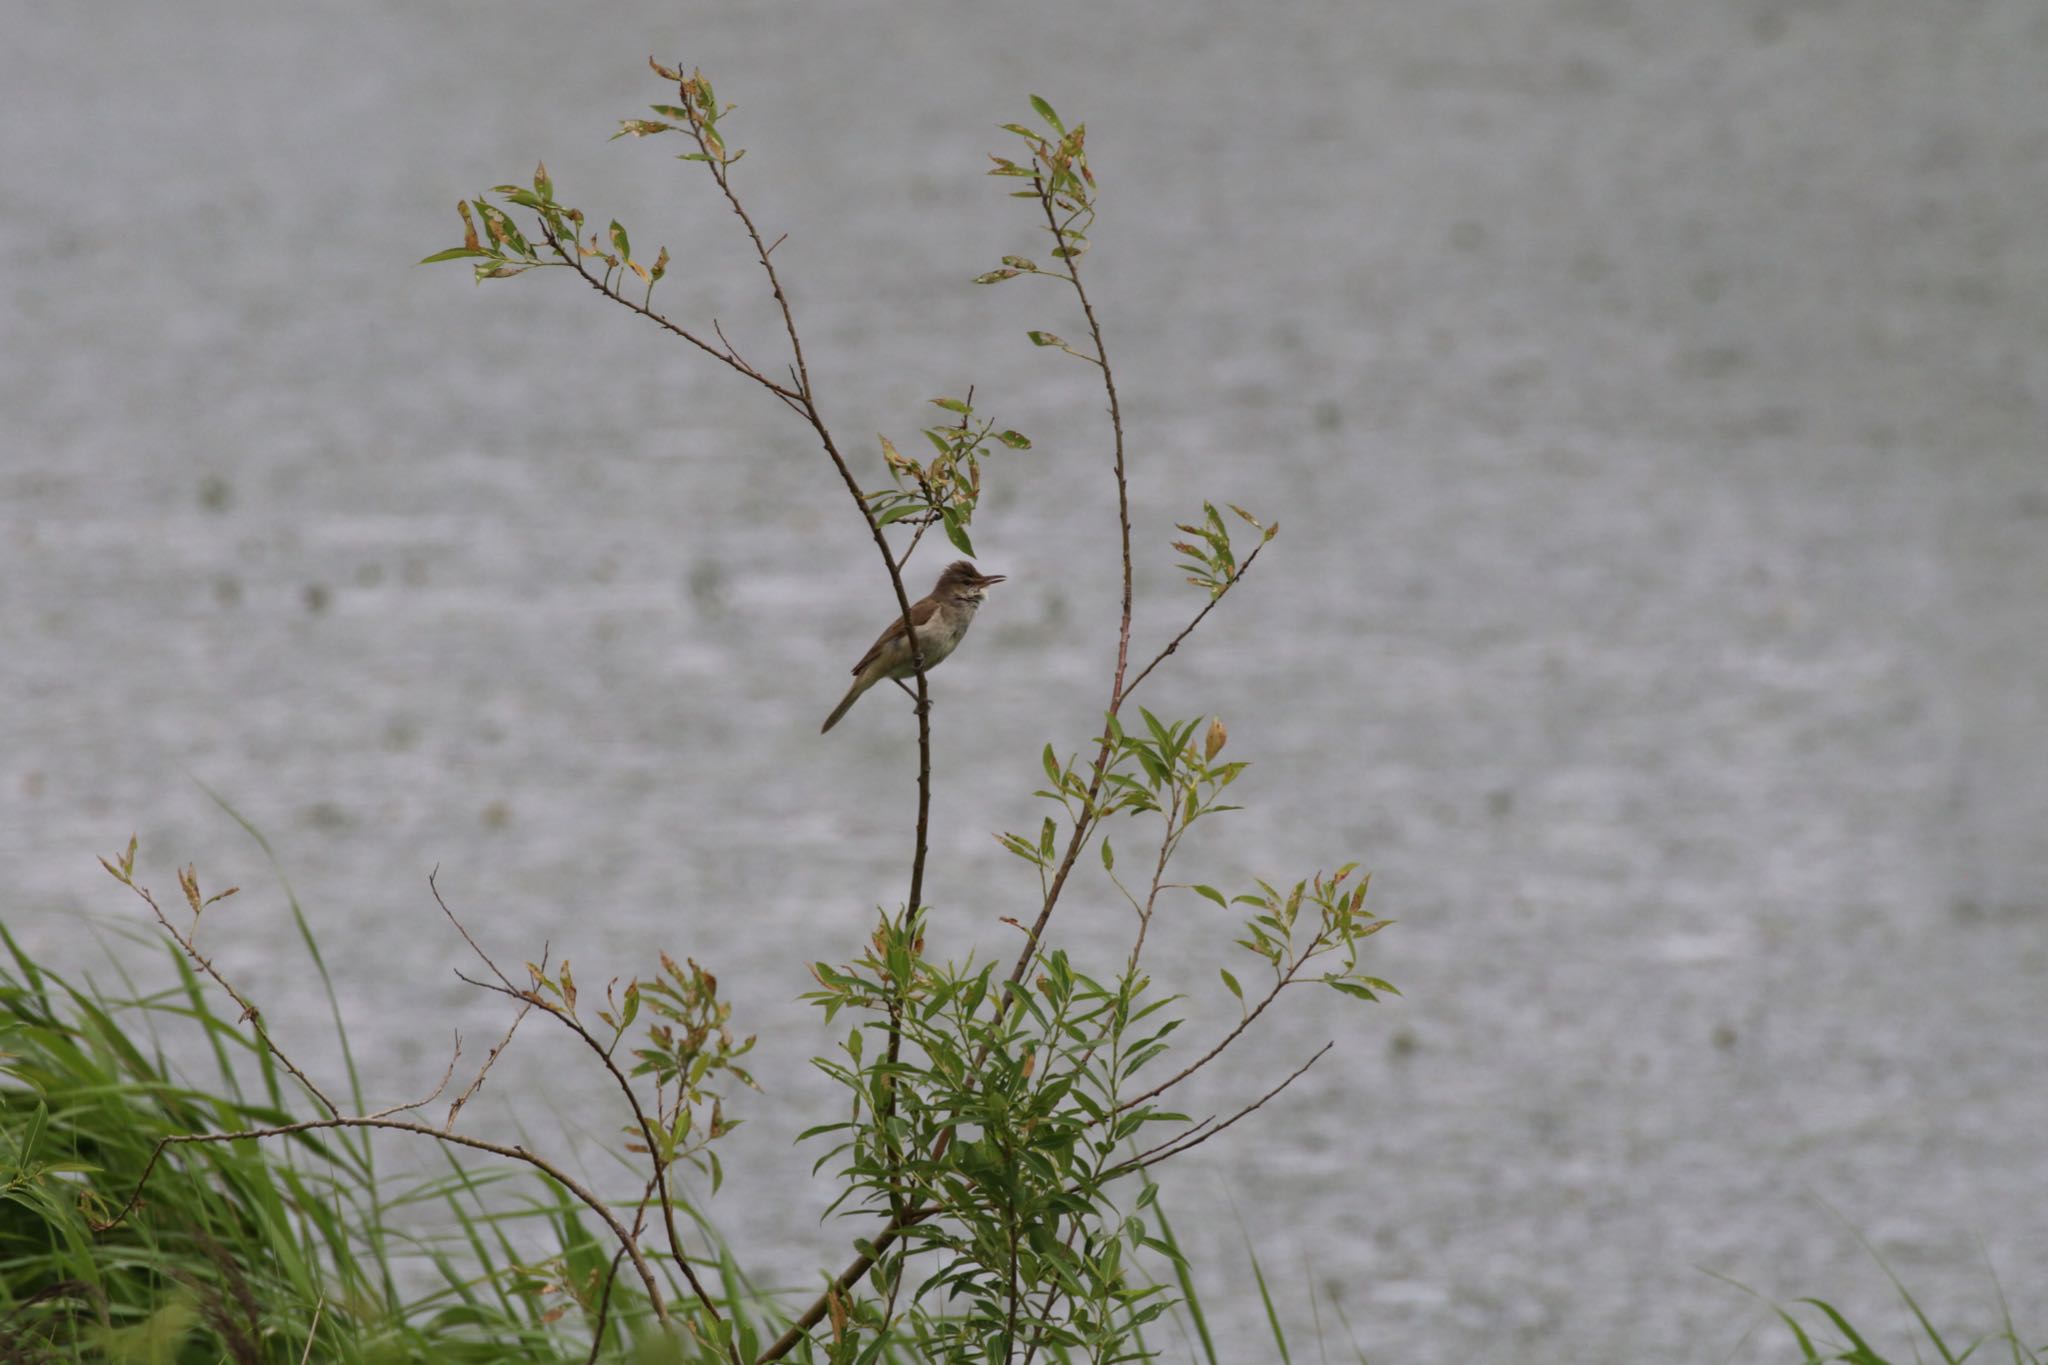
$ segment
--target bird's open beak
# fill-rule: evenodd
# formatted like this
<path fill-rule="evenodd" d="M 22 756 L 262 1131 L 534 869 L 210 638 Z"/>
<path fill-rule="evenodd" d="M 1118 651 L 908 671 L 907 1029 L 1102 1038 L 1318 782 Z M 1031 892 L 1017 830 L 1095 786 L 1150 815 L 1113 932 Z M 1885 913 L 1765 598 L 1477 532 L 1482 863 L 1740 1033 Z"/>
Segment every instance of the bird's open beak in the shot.
<path fill-rule="evenodd" d="M 991 585 L 998 582 L 1006 581 L 1006 576 L 1002 575 L 985 576 L 980 580 L 983 586 Z"/>

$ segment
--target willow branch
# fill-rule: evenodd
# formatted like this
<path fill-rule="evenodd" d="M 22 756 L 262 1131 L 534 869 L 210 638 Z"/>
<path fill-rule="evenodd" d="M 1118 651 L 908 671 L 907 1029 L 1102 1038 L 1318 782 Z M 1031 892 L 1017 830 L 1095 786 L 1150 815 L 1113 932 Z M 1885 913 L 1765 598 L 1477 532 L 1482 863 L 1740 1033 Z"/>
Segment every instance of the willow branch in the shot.
<path fill-rule="evenodd" d="M 763 1365 L 784 1358 L 828 1312 L 832 1295 L 846 1293 L 906 1229 L 930 1218 L 939 1211 L 936 1207 L 926 1206 L 909 1210 L 890 1221 L 868 1244 L 869 1249 L 858 1254 L 832 1283 L 826 1294 L 820 1296 L 795 1320 L 787 1331 L 756 1358 L 754 1365 Z"/>
<path fill-rule="evenodd" d="M 612 301 L 698 348 L 723 364 L 761 385 L 785 403 L 794 406 L 800 399 L 799 393 L 770 379 L 745 361 L 719 332 L 722 349 L 643 303 L 634 301 L 607 280 L 591 272 L 583 263 L 578 244 L 572 239 L 566 246 L 544 217 L 540 222 L 540 230 L 545 241 L 560 259 L 560 263 L 572 269 L 591 287 Z"/>
<path fill-rule="evenodd" d="M 917 684 L 919 740 L 918 810 L 912 868 L 906 911 L 913 914 L 920 906 L 928 848 L 930 797 L 930 699 L 924 654 L 911 620 L 911 603 L 903 583 L 900 565 L 880 525 L 820 413 L 791 303 L 771 258 L 775 245 L 767 244 L 730 182 L 728 163 L 722 145 L 707 137 L 707 125 L 695 97 L 694 80 L 681 82 L 681 99 L 689 117 L 689 131 L 726 202 L 740 220 L 769 283 L 792 348 L 795 384 L 792 392 L 773 385 L 808 420 L 866 522 L 890 578 L 909 645 Z"/>
<path fill-rule="evenodd" d="M 1267 542 L 1262 539 L 1222 587 L 1174 638 L 1134 677 L 1124 691 L 1126 699 L 1167 657 L 1172 655 L 1209 613 L 1246 574 Z"/>
<path fill-rule="evenodd" d="M 1150 1167 L 1185 1152 L 1219 1134 L 1275 1097 L 1303 1074 L 1334 1046 L 1333 1042 L 1327 1042 L 1299 1067 L 1274 1087 L 1221 1123 L 1208 1120 L 1173 1141 L 1107 1171 L 1099 1178 L 1104 1182 Z"/>
<path fill-rule="evenodd" d="M 1263 1012 L 1294 979 L 1312 954 L 1304 954 L 1293 962 L 1266 995 L 1210 1050 L 1174 1076 L 1142 1094 L 1119 1103 L 1111 1113 L 1120 1114 L 1159 1096 L 1190 1077 L 1227 1049 Z"/>
<path fill-rule="evenodd" d="M 1101 326 L 1083 282 L 1079 255 L 1069 255 L 1065 278 L 1073 289 L 1086 318 L 1109 407 L 1113 444 L 1113 470 L 1117 489 L 1121 568 L 1121 598 L 1117 654 L 1107 714 L 1113 718 L 1123 705 L 1133 610 L 1133 565 L 1125 438 L 1117 388 Z M 1097 755 L 1086 799 L 1040 912 L 1026 932 L 1026 940 L 1009 976 L 1011 983 L 1023 980 L 1066 881 L 1093 826 L 1092 812 L 1108 769 L 1113 740 L 1106 727 Z M 1067 226 L 1057 221 L 1051 192 L 1041 177 L 1032 181 L 1051 232 L 1063 248 L 1067 243 Z"/>

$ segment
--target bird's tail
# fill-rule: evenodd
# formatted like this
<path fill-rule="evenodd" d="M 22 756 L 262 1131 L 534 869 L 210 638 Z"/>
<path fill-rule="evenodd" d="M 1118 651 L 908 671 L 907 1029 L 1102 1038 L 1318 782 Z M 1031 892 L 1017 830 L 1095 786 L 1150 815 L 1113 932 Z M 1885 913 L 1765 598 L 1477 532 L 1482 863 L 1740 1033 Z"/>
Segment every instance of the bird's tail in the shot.
<path fill-rule="evenodd" d="M 820 734 L 828 732 L 839 722 L 857 700 L 871 684 L 871 680 L 858 676 L 848 692 L 826 719 L 821 729 Z"/>

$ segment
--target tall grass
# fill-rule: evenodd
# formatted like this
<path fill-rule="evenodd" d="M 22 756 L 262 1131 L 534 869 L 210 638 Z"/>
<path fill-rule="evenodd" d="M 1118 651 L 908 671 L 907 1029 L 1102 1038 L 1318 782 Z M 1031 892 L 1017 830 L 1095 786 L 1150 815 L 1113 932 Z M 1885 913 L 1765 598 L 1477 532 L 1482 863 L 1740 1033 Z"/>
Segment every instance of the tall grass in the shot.
<path fill-rule="evenodd" d="M 653 1338 L 642 1298 L 621 1278 L 605 1298 L 614 1247 L 590 1232 L 583 1207 L 528 1169 L 475 1167 L 443 1148 L 445 1167 L 398 1185 L 378 1175 L 368 1134 L 309 1132 L 260 1141 L 167 1147 L 134 1213 L 110 1230 L 98 1230 L 134 1193 L 161 1138 L 280 1125 L 312 1116 L 311 1106 L 244 1025 L 217 1012 L 186 957 L 164 943 L 170 986 L 146 993 L 124 975 L 122 996 L 75 984 L 37 962 L 0 927 L 0 1362 L 504 1362 L 619 1361 L 643 1365 L 693 1359 L 685 1345 Z M 1988 1361 L 2048 1365 L 2048 1346 L 2025 1343 L 2000 1295 L 2000 1327 L 1961 1345 L 1943 1334 L 1878 1256 L 1918 1334 L 1895 1350 L 1820 1297 L 1771 1307 L 1788 1360 L 1802 1365 Z M 712 1253 L 702 1266 L 750 1356 L 790 1320 L 779 1295 L 751 1282 L 716 1230 L 688 1209 Z M 1142 1357 L 1218 1365 L 1224 1358 L 1156 1190 L 1146 1201 L 1176 1290 L 1176 1343 L 1141 1345 Z M 1259 1360 L 1293 1359 L 1274 1285 L 1248 1247 L 1242 1307 L 1263 1316 L 1267 1339 Z M 1333 1304 L 1344 1341 L 1330 1341 L 1313 1299 L 1315 1358 L 1368 1359 L 1341 1304 Z M 916 1348 L 896 1333 L 864 1343 L 861 1365 L 910 1365 Z M 200 1076 L 181 1074 L 159 1037 L 202 1040 Z M 807 1345 L 796 1359 L 823 1359 Z"/>
<path fill-rule="evenodd" d="M 388 1195 L 379 1189 L 368 1143 L 315 1132 L 256 1142 L 166 1148 L 134 1214 L 107 1231 L 96 1230 L 129 1200 L 162 1137 L 291 1123 L 309 1115 L 268 1056 L 235 1022 L 216 1013 L 183 955 L 167 951 L 175 986 L 113 1000 L 36 964 L 2 927 L 6 958 L 0 961 L 0 1360 L 240 1361 L 555 1361 L 589 1352 L 589 1326 L 558 1312 L 544 1271 L 607 1259 L 558 1193 L 523 1173 L 459 1169 Z M 203 1078 L 179 1076 L 157 1042 L 158 1027 L 198 1032 L 214 1072 Z M 456 1233 L 449 1242 L 426 1241 L 394 1224 L 395 1210 L 437 1204 Z M 514 1255 L 505 1222 L 524 1221 L 549 1247 L 540 1260 Z M 486 1206 L 482 1188 L 502 1180 L 517 1184 Z M 626 1358 L 624 1341 L 601 1358 Z M 397 1284 L 422 1286 L 401 1297 Z"/>
<path fill-rule="evenodd" d="M 1914 1325 L 1905 1340 L 1886 1354 L 1871 1339 L 1879 1334 L 1858 1326 L 1837 1306 L 1819 1297 L 1803 1297 L 1788 1305 L 1778 1304 L 1739 1281 L 1710 1270 L 1705 1272 L 1764 1303 L 1797 1355 L 1790 1357 L 1803 1365 L 1902 1365 L 1937 1360 L 1947 1365 L 2004 1359 L 2010 1365 L 2048 1365 L 2048 1343 L 2029 1347 L 2017 1327 L 1996 1276 L 1988 1271 L 1998 1310 L 1999 1327 L 1961 1344 L 1944 1335 L 1882 1255 L 1861 1233 L 1850 1229 L 1889 1282 Z"/>

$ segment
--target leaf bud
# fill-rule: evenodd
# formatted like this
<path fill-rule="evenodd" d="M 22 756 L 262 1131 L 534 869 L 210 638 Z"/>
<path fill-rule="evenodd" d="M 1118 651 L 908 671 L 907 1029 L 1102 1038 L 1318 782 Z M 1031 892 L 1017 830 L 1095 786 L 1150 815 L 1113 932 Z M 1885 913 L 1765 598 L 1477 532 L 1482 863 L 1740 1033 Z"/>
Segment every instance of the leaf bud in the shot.
<path fill-rule="evenodd" d="M 1212 761 L 1227 743 L 1228 735 L 1226 727 L 1219 717 L 1215 717 L 1212 721 L 1207 733 L 1205 743 L 1205 761 Z"/>

